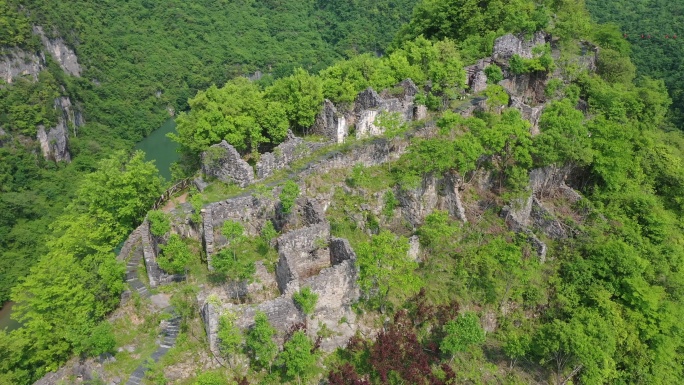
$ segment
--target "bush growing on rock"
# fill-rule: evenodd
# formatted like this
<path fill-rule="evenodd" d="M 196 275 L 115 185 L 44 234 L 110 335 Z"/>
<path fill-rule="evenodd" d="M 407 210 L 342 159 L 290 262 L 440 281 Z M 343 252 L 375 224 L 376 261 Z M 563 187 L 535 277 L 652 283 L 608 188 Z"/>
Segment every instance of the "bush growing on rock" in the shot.
<path fill-rule="evenodd" d="M 160 268 L 169 273 L 183 273 L 191 259 L 192 255 L 188 247 L 178 234 L 172 234 L 169 239 L 166 245 L 161 245 L 162 252 L 157 259 Z"/>
<path fill-rule="evenodd" d="M 296 200 L 300 193 L 299 187 L 294 181 L 288 180 L 284 185 L 282 191 L 279 196 L 283 214 L 289 214 Z"/>
<path fill-rule="evenodd" d="M 293 295 L 293 299 L 302 312 L 306 315 L 311 315 L 315 309 L 318 298 L 318 294 L 313 292 L 310 287 L 305 287 L 298 292 Z"/>
<path fill-rule="evenodd" d="M 148 218 L 150 222 L 150 230 L 153 235 L 161 237 L 165 234 L 170 231 L 170 219 L 168 215 L 163 212 L 159 210 L 153 210 L 148 213 Z"/>

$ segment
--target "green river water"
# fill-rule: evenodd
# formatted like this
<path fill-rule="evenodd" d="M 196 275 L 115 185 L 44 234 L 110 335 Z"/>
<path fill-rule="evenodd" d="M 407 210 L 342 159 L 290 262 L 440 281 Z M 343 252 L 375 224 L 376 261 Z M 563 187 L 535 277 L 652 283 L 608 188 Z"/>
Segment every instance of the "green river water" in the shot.
<path fill-rule="evenodd" d="M 179 159 L 179 155 L 177 151 L 178 145 L 166 136 L 168 133 L 175 132 L 176 125 L 174 119 L 169 119 L 159 128 L 154 131 L 135 146 L 135 150 L 141 150 L 145 152 L 147 160 L 154 160 L 155 164 L 159 171 L 161 176 L 165 178 L 167 181 L 171 180 L 171 175 L 170 168 L 171 164 Z"/>
<path fill-rule="evenodd" d="M 13 302 L 8 302 L 3 304 L 0 310 L 0 331 L 6 328 L 10 331 L 16 329 L 19 325 L 19 323 L 9 318 L 12 311 L 12 308 L 14 304 Z"/>

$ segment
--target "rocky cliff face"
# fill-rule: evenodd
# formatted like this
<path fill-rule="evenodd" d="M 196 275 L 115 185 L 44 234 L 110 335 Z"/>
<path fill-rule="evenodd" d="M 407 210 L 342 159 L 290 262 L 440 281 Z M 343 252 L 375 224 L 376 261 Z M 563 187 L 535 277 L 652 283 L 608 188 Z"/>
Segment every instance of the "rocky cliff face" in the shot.
<path fill-rule="evenodd" d="M 46 61 L 45 52 L 51 55 L 64 71 L 73 76 L 80 76 L 81 69 L 74 51 L 67 46 L 61 38 L 51 39 L 47 37 L 41 26 L 33 26 L 33 33 L 40 37 L 43 46 L 41 50 L 32 52 L 17 48 L 6 49 L 4 54 L 0 56 L 0 77 L 5 83 L 10 84 L 15 81 L 18 77 L 25 76 L 31 77 L 35 82 L 38 78 L 38 74 L 46 68 Z M 63 96 L 55 99 L 53 107 L 58 110 L 58 119 L 56 127 L 47 127 L 41 126 L 37 127 L 37 137 L 44 159 L 60 162 L 71 162 L 71 157 L 68 148 L 69 131 L 71 128 L 71 135 L 77 135 L 77 129 L 85 124 L 85 120 L 79 109 L 74 107 L 69 97 Z"/>
<path fill-rule="evenodd" d="M 73 50 L 67 46 L 62 38 L 49 39 L 45 34 L 41 26 L 33 26 L 33 33 L 39 36 L 45 49 L 49 52 L 65 72 L 73 76 L 80 77 L 81 72 L 81 68 L 78 62 L 78 58 Z"/>
<path fill-rule="evenodd" d="M 27 51 L 19 48 L 11 48 L 3 50 L 4 54 L 0 55 L 0 78 L 7 83 L 11 83 L 17 78 L 21 76 L 29 76 L 36 80 L 38 75 L 46 66 L 46 61 L 45 52 L 52 56 L 55 60 L 65 72 L 73 76 L 79 77 L 82 71 L 75 53 L 73 49 L 69 48 L 61 38 L 49 39 L 45 34 L 42 27 L 38 26 L 33 26 L 33 33 L 40 37 L 43 46 L 41 50 L 34 52 Z"/>
<path fill-rule="evenodd" d="M 56 126 L 51 128 L 46 128 L 43 126 L 39 126 L 37 136 L 43 156 L 48 160 L 52 160 L 58 162 L 71 162 L 71 155 L 68 149 L 69 128 L 71 128 L 73 136 L 77 134 L 77 129 L 85 124 L 85 120 L 80 112 L 72 107 L 71 100 L 67 97 L 61 97 L 54 100 L 54 108 L 58 110 L 58 121 Z"/>
<path fill-rule="evenodd" d="M 45 67 L 45 58 L 42 52 L 28 52 L 21 49 L 12 48 L 5 51 L 5 55 L 0 55 L 0 79 L 9 84 L 10 84 L 17 78 L 21 76 L 27 76 L 31 77 L 35 80 L 37 80 L 38 75 Z"/>

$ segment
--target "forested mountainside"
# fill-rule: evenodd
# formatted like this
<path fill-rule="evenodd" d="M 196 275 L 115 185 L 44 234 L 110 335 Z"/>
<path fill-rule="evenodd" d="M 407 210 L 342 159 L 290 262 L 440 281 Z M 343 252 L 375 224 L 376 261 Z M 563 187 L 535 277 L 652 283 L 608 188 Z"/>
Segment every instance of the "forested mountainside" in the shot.
<path fill-rule="evenodd" d="M 637 0 L 633 1 L 615 0 L 608 1 L 588 0 L 587 6 L 593 18 L 600 23 L 611 23 L 619 27 L 623 34 L 627 35 L 626 40 L 631 43 L 631 58 L 636 67 L 638 75 L 647 76 L 664 80 L 673 100 L 671 108 L 673 120 L 680 129 L 684 121 L 684 64 L 681 59 L 684 55 L 684 40 L 682 40 L 684 20 L 684 3 L 678 1 L 656 0 Z"/>
<path fill-rule="evenodd" d="M 175 112 L 187 109 L 187 99 L 212 84 L 223 84 L 227 79 L 260 71 L 264 74 L 260 84 L 269 84 L 273 79 L 290 74 L 297 66 L 315 72 L 339 59 L 364 52 L 381 53 L 392 40 L 394 33 L 409 18 L 414 1 L 377 1 L 372 4 L 357 1 L 26 1 L 0 0 L 0 61 L 4 78 L 0 81 L 0 304 L 9 298 L 9 291 L 47 249 L 45 244 L 53 231 L 48 228 L 74 198 L 79 179 L 95 170 L 98 161 L 119 150 L 127 151 Z M 57 58 L 46 49 L 34 27 L 41 26 L 47 43 L 60 41 L 61 54 L 73 48 L 74 73 L 63 71 Z M 46 160 L 36 154 L 40 145 L 45 148 L 62 143 L 56 160 L 72 160 L 71 165 L 56 161 L 52 152 L 43 150 Z M 45 139 L 40 140 L 40 127 L 46 127 Z M 61 101 L 69 100 L 70 108 L 61 108 Z M 56 135 L 49 128 L 63 126 L 64 130 L 55 130 Z M 72 117 L 62 122 L 62 114 Z"/>
<path fill-rule="evenodd" d="M 159 210 L 148 211 L 164 187 L 141 153 L 96 154 L 108 127 L 96 117 L 118 108 L 97 110 L 89 119 L 88 104 L 97 102 L 79 84 L 95 80 L 105 88 L 106 77 L 88 80 L 91 58 L 79 55 L 80 77 L 61 75 L 59 63 L 49 63 L 56 86 L 28 81 L 11 90 L 36 88 L 38 96 L 61 91 L 84 105 L 87 122 L 76 142 L 74 160 L 68 167 L 10 147 L 3 152 L 26 160 L 4 180 L 32 180 L 28 171 L 58 176 L 65 189 L 64 208 L 56 218 L 40 217 L 51 233 L 36 242 L 24 226 L 24 237 L 42 245 L 28 276 L 10 291 L 22 328 L 0 334 L 0 382 L 13 384 L 73 382 L 217 385 L 238 383 L 423 384 L 489 383 L 524 384 L 679 384 L 684 377 L 682 316 L 684 272 L 684 138 L 667 113 L 672 103 L 663 79 L 636 74 L 628 42 L 617 27 L 593 22 L 582 1 L 474 0 L 421 0 L 391 41 L 373 12 L 325 30 L 322 41 L 334 42 L 345 55 L 354 46 L 376 51 L 373 41 L 388 42 L 387 50 L 335 60 L 323 68 L 291 61 L 297 68 L 258 82 L 229 71 L 218 85 L 195 83 L 201 90 L 187 100 L 189 109 L 178 113 L 177 141 L 183 154 L 176 176 L 192 178 L 194 185 Z M 4 12 L 26 12 L 27 19 L 2 19 L 10 44 L 47 44 L 28 29 L 33 17 L 76 32 L 90 28 L 69 15 L 87 14 L 88 7 L 66 10 L 62 21 L 51 9 L 0 5 Z M 343 34 L 355 21 L 381 33 L 369 40 Z M 225 10 L 266 6 L 261 2 L 224 2 Z M 339 16 L 365 5 L 354 2 L 338 6 Z M 78 49 L 88 43 L 66 33 L 64 39 Z M 118 257 L 111 250 L 129 233 Z M 319 12 L 332 10 L 322 3 L 313 8 Z M 283 6 L 284 2 L 268 2 L 267 9 Z M 27 193 L 19 187 L 5 198 Z M 160 112 L 169 106 L 161 93 Z M 48 44 L 58 41 L 46 31 Z M 104 26 L 115 19 L 97 19 Z"/>

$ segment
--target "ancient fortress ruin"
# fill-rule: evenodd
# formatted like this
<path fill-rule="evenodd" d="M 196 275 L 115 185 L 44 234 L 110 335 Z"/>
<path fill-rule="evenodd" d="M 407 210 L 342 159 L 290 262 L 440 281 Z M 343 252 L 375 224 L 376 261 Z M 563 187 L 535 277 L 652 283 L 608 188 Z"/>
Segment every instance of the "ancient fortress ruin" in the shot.
<path fill-rule="evenodd" d="M 218 327 L 221 314 L 231 314 L 240 329 L 248 329 L 253 323 L 256 312 L 264 312 L 275 329 L 281 342 L 287 332 L 296 325 L 306 323 L 310 337 L 322 336 L 321 347 L 328 352 L 343 346 L 359 327 L 351 307 L 359 298 L 357 257 L 347 240 L 331 236 L 329 223 L 324 215 L 332 196 L 301 197 L 297 200 L 292 213 L 283 215 L 277 190 L 268 194 L 247 194 L 207 205 L 202 210 L 201 224 L 188 221 L 189 205 L 179 207 L 173 221 L 172 232 L 201 240 L 210 270 L 213 256 L 230 242 L 219 231 L 226 221 L 238 221 L 243 225 L 247 236 L 256 237 L 269 221 L 281 234 L 275 241 L 278 259 L 274 269 L 261 261 L 256 263 L 256 273 L 253 280 L 203 288 L 197 297 L 212 352 L 218 352 Z M 350 134 L 360 138 L 382 135 L 382 128 L 375 124 L 377 116 L 384 112 L 396 113 L 405 121 L 421 120 L 427 117 L 426 107 L 413 103 L 419 89 L 408 78 L 390 91 L 376 92 L 371 87 L 359 93 L 354 104 L 343 109 L 326 99 L 311 132 L 328 138 L 328 143 L 309 142 L 291 135 L 271 152 L 262 155 L 254 167 L 243 160 L 235 149 L 225 141 L 213 146 L 201 156 L 203 176 L 245 187 L 264 180 L 330 143 L 342 143 Z M 560 196 L 572 202 L 582 199 L 580 195 L 564 183 L 570 170 L 549 167 L 531 172 L 529 194 L 517 203 L 503 208 L 502 215 L 511 230 L 525 234 L 543 262 L 547 247 L 538 235 L 555 239 L 567 237 L 569 229 L 556 218 L 547 198 Z M 505 78 L 500 84 L 512 98 L 509 106 L 520 110 L 524 118 L 531 122 L 531 134 L 538 133 L 537 123 L 546 103 L 544 92 L 547 75 L 509 73 L 506 63 L 515 54 L 530 59 L 533 46 L 550 42 L 550 37 L 538 32 L 529 41 L 509 34 L 496 40 L 493 55 L 465 69 L 466 80 L 471 92 L 482 91 L 488 84 L 484 68 L 494 62 L 502 66 Z M 417 188 L 395 190 L 402 218 L 414 228 L 421 225 L 425 217 L 436 209 L 446 210 L 452 216 L 467 223 L 470 209 L 462 203 L 461 192 L 465 183 L 459 175 L 436 176 L 428 174 Z M 408 141 L 377 138 L 362 143 L 346 151 L 331 151 L 318 157 L 297 172 L 295 180 L 361 164 L 368 167 L 398 159 L 406 150 Z M 159 247 L 168 238 L 152 236 L 147 220 L 128 238 L 121 255 L 145 259 L 150 287 L 182 279 L 162 272 L 156 263 Z M 295 304 L 292 295 L 306 286 L 319 296 L 313 314 L 306 316 Z M 485 190 L 493 184 L 492 175 L 480 169 L 472 182 Z M 484 107 L 482 98 L 473 98 L 459 113 L 467 116 Z M 590 51 L 579 63 L 588 67 L 595 65 L 596 51 Z M 428 124 L 412 135 L 430 136 L 436 128 Z M 201 178 L 194 183 L 201 190 L 207 185 Z"/>

